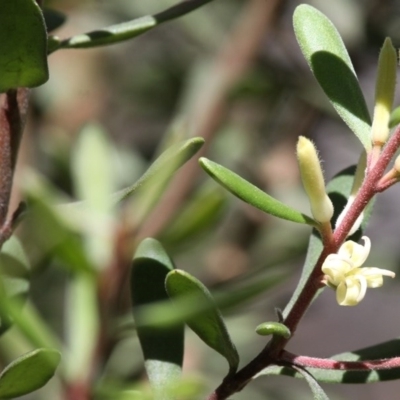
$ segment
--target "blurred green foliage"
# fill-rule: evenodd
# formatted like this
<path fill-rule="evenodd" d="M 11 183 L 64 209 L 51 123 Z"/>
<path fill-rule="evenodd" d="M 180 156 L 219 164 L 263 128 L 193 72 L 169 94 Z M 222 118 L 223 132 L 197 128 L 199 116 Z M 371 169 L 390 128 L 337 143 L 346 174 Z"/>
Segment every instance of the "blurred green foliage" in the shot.
<path fill-rule="evenodd" d="M 44 5 L 62 14 L 47 14 L 48 26 L 55 37 L 50 44 L 49 81 L 32 92 L 31 111 L 19 158 L 15 198 L 25 197 L 30 210 L 17 233 L 24 247 L 23 255 L 17 242 L 6 242 L 1 256 L 2 266 L 17 263 L 22 275 L 12 276 L 13 290 L 7 296 L 26 295 L 30 270 L 30 302 L 21 315 L 20 307 L 5 307 L 0 329 L 8 328 L 10 317 L 15 324 L 0 340 L 0 361 L 3 366 L 38 347 L 53 346 L 56 359 L 61 349 L 64 357 L 54 380 L 31 396 L 35 399 L 61 398 L 65 387 L 84 396 L 91 390 L 95 399 L 152 399 L 144 378 L 144 363 L 131 311 L 128 276 L 133 250 L 145 236 L 158 237 L 178 266 L 206 284 L 223 314 L 231 339 L 245 364 L 267 343 L 253 331 L 262 321 L 276 319 L 274 308 L 286 306 L 299 277 L 310 228 L 271 218 L 226 194 L 202 172 L 195 159 L 203 142 L 192 137 L 206 137 L 206 156 L 229 168 L 296 210 L 308 213 L 294 157 L 294 142 L 301 133 L 312 137 L 321 146 L 327 174 L 331 177 L 344 167 L 355 163 L 361 146 L 339 120 L 307 68 L 295 41 L 291 18 L 298 1 L 280 1 L 271 12 L 268 24 L 255 24 L 257 7 L 266 12 L 263 2 L 230 0 L 212 2 L 184 17 L 176 19 L 131 40 L 105 48 L 54 51 L 64 39 L 156 13 L 176 4 L 172 1 L 51 0 Z M 368 105 L 361 104 L 362 113 L 371 103 L 377 54 L 384 37 L 390 35 L 396 44 L 399 40 L 400 8 L 394 3 L 374 0 L 325 2 L 316 0 L 307 2 L 321 10 L 335 23 L 350 54 Z M 183 384 L 164 390 L 180 399 L 201 399 L 221 381 L 226 370 L 225 362 L 190 333 L 186 334 Z M 323 305 L 312 309 L 304 329 L 304 342 L 293 340 L 293 346 L 310 353 L 321 348 L 324 356 L 356 346 L 348 337 L 338 348 L 330 348 L 329 341 L 338 342 L 329 326 L 315 326 L 332 311 Z M 305 383 L 292 380 L 289 386 L 283 377 L 256 380 L 234 399 L 269 399 L 310 398 Z M 153 193 L 141 182 L 151 164 L 165 175 Z M 172 157 L 184 153 L 175 166 L 152 163 L 173 145 Z M 116 204 L 113 192 L 132 186 L 139 191 Z M 327 393 L 354 399 L 352 388 L 329 389 Z M 164 304 L 155 304 L 154 315 L 175 318 Z M 394 337 L 393 332 L 377 331 L 372 342 Z M 357 388 L 357 396 L 372 400 L 375 392 Z M 232 79 L 231 74 L 239 62 L 233 55 L 248 62 Z M 16 246 L 11 255 L 22 254 L 21 258 L 7 260 L 7 246 Z M 393 250 L 385 256 L 396 265 L 399 255 Z M 388 399 L 395 381 L 379 394 Z M 362 337 L 357 348 L 371 344 Z M 230 346 L 231 364 L 237 363 Z M 255 46 L 245 42 L 245 38 L 254 39 Z M 170 175 L 184 164 L 174 179 Z"/>

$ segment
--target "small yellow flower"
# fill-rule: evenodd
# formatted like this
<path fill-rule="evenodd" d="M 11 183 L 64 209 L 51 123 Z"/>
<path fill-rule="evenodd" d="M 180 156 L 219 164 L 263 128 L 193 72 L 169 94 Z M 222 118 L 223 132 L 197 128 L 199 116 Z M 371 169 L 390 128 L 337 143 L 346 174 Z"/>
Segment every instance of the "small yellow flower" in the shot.
<path fill-rule="evenodd" d="M 395 277 L 395 273 L 391 271 L 383 269 L 371 267 L 361 267 L 366 260 L 369 254 L 371 246 L 370 238 L 363 236 L 364 246 L 352 241 L 346 241 L 340 248 L 337 254 L 329 254 L 322 266 L 322 272 L 325 274 L 324 279 L 324 283 L 332 288 L 336 289 L 336 297 L 339 305 L 348 306 L 353 306 L 358 304 L 364 297 L 368 287 L 373 288 L 382 286 L 383 282 L 383 276 Z"/>

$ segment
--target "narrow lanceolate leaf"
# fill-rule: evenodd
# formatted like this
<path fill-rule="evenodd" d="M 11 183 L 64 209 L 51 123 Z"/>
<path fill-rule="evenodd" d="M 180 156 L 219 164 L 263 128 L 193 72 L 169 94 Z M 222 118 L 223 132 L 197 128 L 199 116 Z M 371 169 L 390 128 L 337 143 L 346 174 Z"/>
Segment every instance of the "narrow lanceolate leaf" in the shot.
<path fill-rule="evenodd" d="M 293 19 L 295 34 L 301 50 L 317 80 L 339 115 L 349 127 L 357 136 L 367 151 L 371 148 L 370 132 L 371 126 L 370 116 L 351 61 L 340 35 L 330 20 L 323 14 L 311 6 L 302 4 L 296 8 Z"/>
<path fill-rule="evenodd" d="M 180 378 L 183 357 L 184 327 L 183 323 L 179 323 L 171 327 L 142 326 L 140 315 L 140 307 L 156 302 L 169 299 L 165 289 L 165 280 L 168 273 L 174 268 L 173 263 L 161 245 L 157 240 L 149 238 L 142 241 L 138 247 L 133 259 L 131 279 L 131 293 L 136 327 L 145 360 L 146 370 L 153 388 L 157 395 L 156 398 L 162 400 L 168 400 L 173 398 L 169 395 L 168 387 Z"/>
<path fill-rule="evenodd" d="M 204 304 L 205 310 L 191 315 L 186 320 L 187 325 L 209 346 L 226 358 L 230 367 L 229 372 L 234 373 L 237 369 L 239 362 L 239 356 L 235 347 L 230 337 L 220 312 L 215 303 L 213 298 L 207 288 L 198 280 L 186 272 L 179 270 L 174 270 L 167 275 L 166 282 L 166 289 L 168 294 L 171 298 L 179 300 L 187 298 L 188 300 L 197 304 Z"/>
<path fill-rule="evenodd" d="M 35 350 L 20 357 L 7 366 L 0 375 L 0 399 L 10 399 L 30 393 L 42 387 L 52 378 L 61 359 L 61 354 L 56 350 L 43 348 Z"/>
<path fill-rule="evenodd" d="M 120 42 L 134 38 L 165 22 L 179 17 L 189 13 L 213 0 L 192 0 L 182 2 L 154 15 L 149 15 L 130 21 L 99 29 L 94 31 L 72 37 L 61 42 L 57 46 L 52 49 L 54 51 L 61 48 L 84 48 L 108 45 Z"/>
<path fill-rule="evenodd" d="M 135 37 L 157 26 L 157 22 L 153 16 L 146 16 L 134 20 L 119 24 L 114 25 L 83 34 L 74 36 L 62 42 L 60 46 L 62 48 L 81 48 L 94 47 L 108 45 L 134 38 Z"/>
<path fill-rule="evenodd" d="M 114 200 L 117 202 L 126 198 L 141 188 L 150 186 L 151 183 L 155 184 L 164 181 L 174 173 L 178 169 L 194 156 L 198 150 L 204 145 L 204 139 L 200 137 L 197 137 L 177 143 L 169 148 L 158 157 L 144 174 L 131 186 L 122 190 L 114 195 Z"/>
<path fill-rule="evenodd" d="M 114 235 L 112 210 L 114 203 L 111 195 L 115 190 L 113 172 L 110 160 L 112 155 L 112 149 L 106 133 L 98 126 L 91 124 L 82 129 L 76 144 L 71 162 L 75 194 L 82 200 L 82 231 L 84 238 L 85 246 L 88 256 L 98 268 L 107 266 L 111 261 L 113 249 L 113 239 Z"/>
<path fill-rule="evenodd" d="M 199 162 L 203 168 L 212 178 L 237 197 L 247 203 L 257 208 L 266 213 L 277 217 L 283 219 L 298 223 L 313 225 L 317 225 L 313 219 L 282 203 L 264 192 L 238 175 L 226 168 L 216 163 L 205 158 L 200 158 Z"/>
<path fill-rule="evenodd" d="M 47 54 L 47 35 L 43 16 L 40 9 L 35 0 L 2 0 L 0 7 L 0 92 L 4 92 L 11 89 L 15 89 L 19 87 L 32 87 L 39 86 L 48 80 Z"/>

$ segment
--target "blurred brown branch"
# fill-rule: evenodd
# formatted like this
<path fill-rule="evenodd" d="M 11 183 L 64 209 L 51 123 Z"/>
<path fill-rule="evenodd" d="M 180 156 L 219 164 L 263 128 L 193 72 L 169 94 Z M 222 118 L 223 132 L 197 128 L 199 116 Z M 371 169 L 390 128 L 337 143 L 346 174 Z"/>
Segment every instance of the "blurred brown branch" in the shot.
<path fill-rule="evenodd" d="M 187 163 L 183 169 L 177 174 L 159 203 L 148 218 L 138 234 L 139 239 L 151 236 L 155 236 L 163 230 L 178 210 L 190 191 L 200 170 L 197 162 L 197 158 L 205 154 L 227 112 L 227 101 L 230 90 L 245 74 L 256 55 L 261 43 L 269 33 L 279 6 L 283 2 L 280 0 L 252 0 L 245 5 L 239 20 L 228 36 L 226 43 L 216 57 L 209 75 L 209 83 L 201 94 L 201 101 L 197 102 L 196 107 L 192 112 L 189 124 L 194 127 L 192 136 L 201 136 L 207 141 L 196 158 Z"/>

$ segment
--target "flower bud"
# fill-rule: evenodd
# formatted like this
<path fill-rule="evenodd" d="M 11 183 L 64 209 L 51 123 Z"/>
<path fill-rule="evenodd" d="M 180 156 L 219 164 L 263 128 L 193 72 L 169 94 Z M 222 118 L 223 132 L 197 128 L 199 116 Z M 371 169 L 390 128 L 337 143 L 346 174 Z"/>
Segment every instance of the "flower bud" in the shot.
<path fill-rule="evenodd" d="M 297 145 L 297 154 L 302 181 L 304 188 L 309 198 L 311 211 L 315 220 L 321 223 L 329 222 L 333 214 L 333 206 L 331 201 L 326 193 L 323 175 L 320 163 L 315 146 L 310 140 L 300 135 Z"/>
<path fill-rule="evenodd" d="M 380 53 L 378 68 L 378 74 L 376 82 L 375 105 L 374 110 L 374 114 L 372 126 L 372 141 L 373 145 L 381 146 L 386 142 L 389 135 L 389 124 L 391 109 L 392 109 L 396 80 L 397 58 L 395 47 L 394 49 L 390 38 L 386 38 Z"/>

